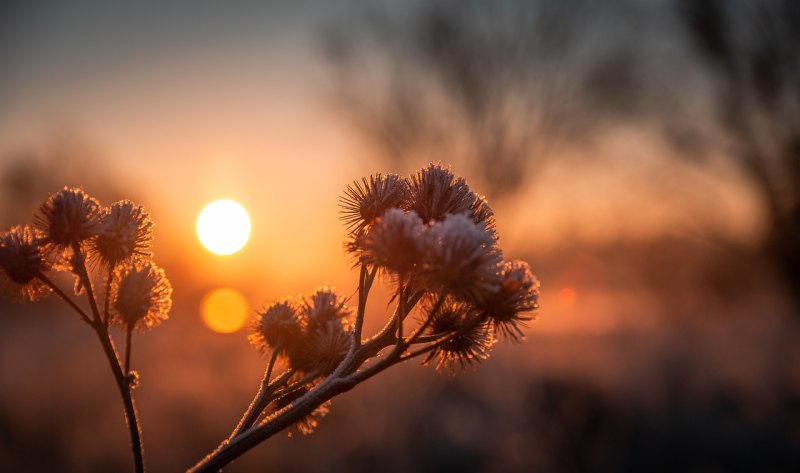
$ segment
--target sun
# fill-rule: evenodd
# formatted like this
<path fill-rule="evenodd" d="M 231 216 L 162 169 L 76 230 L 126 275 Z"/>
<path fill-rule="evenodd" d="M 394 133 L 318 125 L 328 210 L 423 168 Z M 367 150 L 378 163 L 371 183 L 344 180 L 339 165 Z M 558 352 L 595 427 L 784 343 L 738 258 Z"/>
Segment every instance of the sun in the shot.
<path fill-rule="evenodd" d="M 232 200 L 225 199 L 210 203 L 200 212 L 196 224 L 196 231 L 199 239 L 203 246 L 213 253 L 220 255 L 229 255 L 237 252 L 247 243 L 251 230 L 250 218 L 243 206 Z"/>

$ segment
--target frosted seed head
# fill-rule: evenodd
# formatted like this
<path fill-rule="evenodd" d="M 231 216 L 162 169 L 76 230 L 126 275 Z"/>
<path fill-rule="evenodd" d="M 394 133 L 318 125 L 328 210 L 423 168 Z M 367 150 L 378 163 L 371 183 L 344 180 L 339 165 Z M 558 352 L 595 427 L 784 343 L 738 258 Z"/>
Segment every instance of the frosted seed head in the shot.
<path fill-rule="evenodd" d="M 341 214 L 341 219 L 351 233 L 358 233 L 371 225 L 389 209 L 400 205 L 406 198 L 408 190 L 406 181 L 395 174 L 382 174 L 378 173 L 354 182 L 345 189 L 345 195 L 340 198 Z"/>
<path fill-rule="evenodd" d="M 248 338 L 253 345 L 260 351 L 265 352 L 272 348 L 280 347 L 283 353 L 291 346 L 298 344 L 302 336 L 303 326 L 298 315 L 297 303 L 292 298 L 286 298 L 269 305 L 258 311 L 251 324 L 251 333 Z"/>
<path fill-rule="evenodd" d="M 12 227 L 9 231 L 0 234 L 0 285 L 3 293 L 16 302 L 30 302 L 49 294 L 50 288 L 35 276 L 49 269 L 49 265 L 42 252 L 42 235 L 28 225 Z"/>
<path fill-rule="evenodd" d="M 162 321 L 167 319 L 172 305 L 172 288 L 162 269 L 158 267 L 151 261 L 135 259 L 119 265 L 115 271 L 111 288 L 112 294 L 111 311 L 112 321 L 121 326 L 141 330 L 151 329 L 159 325 Z"/>
<path fill-rule="evenodd" d="M 380 220 L 370 229 L 365 238 L 365 252 L 369 261 L 391 272 L 404 275 L 415 271 L 420 263 L 425 252 L 427 228 L 414 211 L 406 212 L 398 208 L 388 210 Z"/>
<path fill-rule="evenodd" d="M 500 250 L 496 247 L 494 238 L 484 226 L 474 222 L 465 214 L 449 214 L 443 221 L 434 223 L 428 230 L 430 243 L 425 260 L 424 276 L 423 280 L 429 289 L 453 295 L 463 300 L 472 300 L 479 297 L 484 293 L 496 292 L 500 284 L 499 266 L 502 260 Z"/>
<path fill-rule="evenodd" d="M 525 337 L 521 329 L 533 318 L 529 313 L 538 309 L 539 290 L 540 284 L 537 278 L 533 274 L 528 263 L 520 260 L 511 260 L 503 263 L 501 271 L 501 284 L 496 292 L 487 294 L 477 301 L 477 305 L 481 310 L 492 322 L 495 330 L 514 340 L 519 340 Z"/>
<path fill-rule="evenodd" d="M 34 220 L 34 225 L 43 232 L 45 240 L 60 249 L 67 248 L 75 244 L 79 244 L 101 233 L 103 228 L 100 217 L 101 207 L 98 201 L 79 188 L 66 187 L 60 191 L 50 195 L 46 201 L 42 204 Z"/>
<path fill-rule="evenodd" d="M 448 337 L 431 352 L 423 363 L 428 363 L 435 359 L 436 371 L 454 374 L 457 368 L 464 369 L 488 358 L 492 347 L 496 341 L 490 326 L 474 309 L 467 304 L 453 299 L 448 299 L 434 315 L 427 332 L 432 335 Z M 429 300 L 423 305 L 425 313 L 429 314 L 433 307 L 433 301 Z"/>
<path fill-rule="evenodd" d="M 151 257 L 148 249 L 152 239 L 152 229 L 154 225 L 149 214 L 142 206 L 138 206 L 128 200 L 123 200 L 112 205 L 101 212 L 100 220 L 102 229 L 92 242 L 91 251 L 93 258 L 106 268 L 110 270 L 123 261 L 135 257 Z"/>
<path fill-rule="evenodd" d="M 404 204 L 404 208 L 415 211 L 426 224 L 442 220 L 449 214 L 456 214 L 465 213 L 477 224 L 482 224 L 494 237 L 495 231 L 495 224 L 494 213 L 485 198 L 472 192 L 464 179 L 454 175 L 450 169 L 439 164 L 431 164 L 418 171 L 408 179 L 408 197 Z"/>
<path fill-rule="evenodd" d="M 326 325 L 329 321 L 334 321 L 343 326 L 347 325 L 348 319 L 352 317 L 352 312 L 346 304 L 346 299 L 342 296 L 338 295 L 333 289 L 326 286 L 321 286 L 309 295 L 303 297 L 300 310 L 302 316 L 305 320 L 308 332 L 312 332 Z"/>

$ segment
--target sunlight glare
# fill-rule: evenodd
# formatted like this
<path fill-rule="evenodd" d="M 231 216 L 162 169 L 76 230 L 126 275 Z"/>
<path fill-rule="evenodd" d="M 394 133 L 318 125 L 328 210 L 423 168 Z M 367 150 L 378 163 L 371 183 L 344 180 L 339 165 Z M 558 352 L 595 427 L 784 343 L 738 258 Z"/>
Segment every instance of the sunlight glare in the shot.
<path fill-rule="evenodd" d="M 248 241 L 251 230 L 250 219 L 245 209 L 237 202 L 227 199 L 215 201 L 209 204 L 202 210 L 197 219 L 196 228 L 198 237 L 203 246 L 213 253 L 220 255 L 230 255 L 240 250 Z"/>
<path fill-rule="evenodd" d="M 242 293 L 234 289 L 228 288 L 220 288 L 212 291 L 205 296 L 201 305 L 201 313 L 203 320 L 208 327 L 214 331 L 220 333 L 232 333 L 237 331 L 242 328 L 247 320 L 249 308 L 246 300 Z"/>

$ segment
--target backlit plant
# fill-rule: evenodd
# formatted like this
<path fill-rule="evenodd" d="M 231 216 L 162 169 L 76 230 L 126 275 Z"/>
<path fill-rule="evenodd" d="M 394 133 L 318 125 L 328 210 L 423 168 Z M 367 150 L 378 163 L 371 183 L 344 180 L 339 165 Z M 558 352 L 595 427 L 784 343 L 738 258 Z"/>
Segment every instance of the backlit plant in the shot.
<path fill-rule="evenodd" d="M 250 343 L 266 357 L 264 375 L 254 399 L 227 439 L 189 471 L 216 472 L 249 450 L 280 431 L 311 433 L 330 408 L 331 399 L 394 365 L 414 358 L 450 374 L 487 358 L 498 337 L 521 340 L 522 329 L 538 306 L 538 282 L 525 261 L 503 259 L 491 206 L 448 169 L 433 163 L 408 178 L 378 174 L 351 183 L 341 200 L 341 218 L 349 232 L 344 249 L 351 255 L 359 276 L 354 304 L 328 287 L 320 287 L 304 297 L 280 299 L 258 310 L 251 324 Z M 0 264 L 4 290 L 16 301 L 34 301 L 54 291 L 97 333 L 121 393 L 132 442 L 136 471 L 144 471 L 144 454 L 132 391 L 139 377 L 129 366 L 132 332 L 154 328 L 166 319 L 171 305 L 171 287 L 162 270 L 155 265 L 148 250 L 153 225 L 146 211 L 127 200 L 105 208 L 81 190 L 67 188 L 49 197 L 37 215 L 34 226 L 16 226 L 0 236 Z M 392 292 L 392 305 L 379 332 L 367 336 L 363 332 L 368 297 L 377 278 L 387 283 Z M 87 298 L 90 310 L 86 311 L 50 279 L 51 271 L 69 271 L 75 280 L 74 295 Z M 124 358 L 120 359 L 108 327 L 118 325 L 126 333 Z M 99 285 L 92 280 L 92 274 L 105 282 Z M 101 301 L 97 296 L 99 287 L 103 287 Z"/>

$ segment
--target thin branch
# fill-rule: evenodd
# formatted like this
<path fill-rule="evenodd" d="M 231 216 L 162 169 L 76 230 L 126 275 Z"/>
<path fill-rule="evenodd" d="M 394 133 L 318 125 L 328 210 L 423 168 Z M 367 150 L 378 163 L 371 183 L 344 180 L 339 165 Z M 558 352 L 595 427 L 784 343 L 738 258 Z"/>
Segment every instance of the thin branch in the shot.
<path fill-rule="evenodd" d="M 82 320 L 87 323 L 91 325 L 92 321 L 91 320 L 83 309 L 82 309 L 67 295 L 57 286 L 45 275 L 41 271 L 35 276 L 39 279 L 49 287 L 60 297 L 72 308 L 80 315 Z"/>
<path fill-rule="evenodd" d="M 123 372 L 117 352 L 105 326 L 100 323 L 95 323 L 93 327 L 101 343 L 115 379 L 122 398 L 127 423 L 129 430 L 134 461 L 135 471 L 141 473 L 145 472 L 144 457 L 144 451 L 143 447 L 141 429 L 135 404 L 127 377 Z"/>
<path fill-rule="evenodd" d="M 442 293 L 439 297 L 434 305 L 431 310 L 423 324 L 415 330 L 409 338 L 402 343 L 402 349 L 405 349 L 412 344 L 421 336 L 424 331 L 430 324 L 434 319 L 437 313 L 443 304 L 446 298 L 446 294 Z M 397 346 L 401 345 L 399 342 Z"/>
<path fill-rule="evenodd" d="M 447 334 L 439 335 L 439 338 L 432 343 L 413 352 L 411 352 L 401 356 L 401 361 L 405 361 L 435 349 L 458 335 L 470 330 L 481 322 L 480 318 L 474 318 L 471 322 L 460 329 Z"/>
<path fill-rule="evenodd" d="M 275 347 L 273 349 L 259 389 L 256 395 L 229 438 L 235 437 L 251 427 L 258 418 L 268 403 L 264 400 L 270 395 L 268 394 L 278 387 L 270 382 L 272 373 L 277 358 L 280 352 L 280 347 Z M 291 375 L 291 370 L 287 370 L 283 375 L 276 380 L 276 383 L 281 381 L 281 384 L 286 382 Z"/>
<path fill-rule="evenodd" d="M 73 251 L 80 264 L 77 269 L 79 272 L 79 278 L 83 279 L 83 284 L 94 316 L 93 320 L 100 321 L 101 317 L 94 294 L 92 282 L 89 276 L 87 268 L 85 264 L 85 257 L 80 248 L 80 243 L 73 243 Z"/>
<path fill-rule="evenodd" d="M 368 275 L 366 263 L 361 262 L 358 291 L 358 307 L 353 332 L 352 350 L 357 349 L 361 344 L 361 336 L 363 328 L 368 290 L 366 280 Z"/>
<path fill-rule="evenodd" d="M 403 323 L 406 316 L 405 307 L 406 296 L 403 284 L 403 276 L 399 277 L 398 291 L 398 295 L 399 299 L 398 304 L 398 310 L 396 320 L 396 332 L 397 344 L 399 348 L 399 346 L 403 338 Z"/>
<path fill-rule="evenodd" d="M 133 327 L 129 324 L 126 328 L 126 343 L 125 348 L 124 371 L 127 377 L 130 372 L 131 347 L 132 345 L 132 335 Z"/>
<path fill-rule="evenodd" d="M 113 270 L 109 269 L 109 272 L 106 283 L 106 291 L 104 301 L 104 308 L 103 312 L 104 316 L 103 320 L 105 325 L 108 326 L 110 319 L 110 315 L 109 311 L 111 291 L 111 287 L 113 280 Z"/>
<path fill-rule="evenodd" d="M 127 375 L 123 370 L 121 363 L 112 339 L 109 334 L 107 326 L 104 322 L 99 311 L 93 289 L 92 283 L 85 264 L 85 257 L 80 248 L 80 243 L 74 243 L 72 248 L 79 263 L 77 269 L 82 280 L 94 316 L 92 324 L 104 349 L 105 354 L 111 368 L 120 391 L 130 435 L 134 460 L 135 472 L 140 473 L 145 472 L 143 446 L 141 438 L 141 428 Z M 129 353 L 130 345 L 129 340 L 126 349 L 126 367 L 129 362 Z"/>

